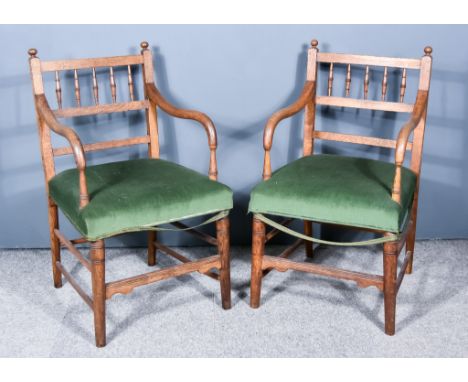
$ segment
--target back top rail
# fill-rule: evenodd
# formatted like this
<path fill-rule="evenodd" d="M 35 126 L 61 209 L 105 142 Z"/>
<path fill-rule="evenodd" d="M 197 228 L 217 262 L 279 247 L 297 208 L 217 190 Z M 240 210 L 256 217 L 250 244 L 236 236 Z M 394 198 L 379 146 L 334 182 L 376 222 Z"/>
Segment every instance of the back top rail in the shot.
<path fill-rule="evenodd" d="M 54 111 L 57 116 L 68 117 L 133 110 L 147 108 L 147 104 L 142 101 L 136 101 L 135 96 L 134 83 L 132 71 L 132 66 L 139 65 L 143 65 L 145 61 L 144 54 L 121 56 L 80 59 L 52 61 L 39 61 L 37 58 L 37 49 L 30 49 L 28 53 L 33 61 L 31 61 L 35 68 L 32 72 L 34 76 L 38 76 L 35 83 L 39 93 L 43 93 L 44 89 L 42 83 L 42 79 L 39 73 L 50 72 L 55 72 L 55 88 L 58 110 Z M 76 107 L 63 110 L 61 76 L 61 71 L 71 71 L 73 75 L 74 90 Z M 95 107 L 82 107 L 81 100 L 81 92 L 79 74 L 81 69 L 87 69 L 91 71 L 92 77 L 92 94 Z M 112 107 L 108 104 L 100 105 L 99 89 L 96 68 L 107 68 L 109 75 L 109 80 L 112 102 L 116 107 Z M 130 102 L 126 102 L 117 104 L 117 86 L 114 71 L 115 67 L 121 67 L 126 69 L 126 75 L 128 82 L 128 90 Z M 147 47 L 146 42 L 143 46 Z"/>
<path fill-rule="evenodd" d="M 406 112 L 411 113 L 413 109 L 413 105 L 404 102 L 407 85 L 407 73 L 408 69 L 419 70 L 420 76 L 418 89 L 423 90 L 427 90 L 430 67 L 432 48 L 428 46 L 424 49 L 424 55 L 421 59 L 403 58 L 384 57 L 336 53 L 320 53 L 317 48 L 318 42 L 314 39 L 311 43 L 312 47 L 309 59 L 310 72 L 308 78 L 311 80 L 316 80 L 317 74 L 317 63 L 328 65 L 328 82 L 326 95 L 322 96 L 316 96 L 316 104 L 320 105 L 357 108 L 396 112 Z M 345 79 L 345 97 L 337 97 L 333 95 L 334 70 L 336 63 L 344 66 L 346 74 Z M 388 101 L 387 96 L 389 77 L 389 68 L 395 68 L 401 72 L 398 95 L 398 102 Z M 350 97 L 351 93 L 352 77 L 351 73 L 354 66 L 360 66 L 364 71 L 362 76 L 363 86 L 363 92 L 362 99 Z M 371 67 L 379 67 L 383 69 L 382 73 L 377 75 L 381 77 L 380 90 L 379 101 L 369 100 L 370 78 Z"/>
<path fill-rule="evenodd" d="M 41 61 L 41 72 L 62 71 L 69 70 L 88 69 L 102 67 L 112 67 L 134 65 L 138 65 L 143 64 L 143 55 L 129 55 L 127 56 L 121 56 L 107 57 L 95 58 L 79 59 L 67 60 L 45 61 Z"/>
<path fill-rule="evenodd" d="M 324 63 L 342 64 L 349 65 L 376 66 L 409 69 L 415 69 L 417 70 L 421 68 L 421 59 L 383 57 L 362 55 L 345 54 L 341 53 L 325 53 L 317 52 L 317 62 Z"/>

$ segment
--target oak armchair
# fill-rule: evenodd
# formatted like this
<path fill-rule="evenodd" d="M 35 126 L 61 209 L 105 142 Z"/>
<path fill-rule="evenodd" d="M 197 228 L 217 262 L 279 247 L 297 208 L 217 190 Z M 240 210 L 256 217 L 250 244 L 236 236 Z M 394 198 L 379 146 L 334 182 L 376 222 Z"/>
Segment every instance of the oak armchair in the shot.
<path fill-rule="evenodd" d="M 167 101 L 161 94 L 155 84 L 153 70 L 153 58 L 147 42 L 142 42 L 140 55 L 56 61 L 42 61 L 38 58 L 36 49 L 29 49 L 31 75 L 48 199 L 48 214 L 51 245 L 53 280 L 56 288 L 62 287 L 62 275 L 93 310 L 94 316 L 96 346 L 101 347 L 106 345 L 105 302 L 117 293 L 128 294 L 136 287 L 193 272 L 198 272 L 218 280 L 221 286 L 222 308 L 230 309 L 229 211 L 232 207 L 232 190 L 217 181 L 217 164 L 216 159 L 217 137 L 215 128 L 209 117 L 197 111 L 179 109 Z M 204 128 L 207 134 L 210 157 L 208 177 L 184 167 L 159 158 L 157 111 L 158 107 L 173 117 L 195 120 Z M 156 250 L 179 260 L 181 264 L 117 281 L 105 281 L 105 239 L 119 234 L 148 230 L 148 244 L 147 261 L 149 266 L 156 265 Z M 128 111 L 145 110 L 147 130 L 144 136 L 87 144 L 83 144 L 75 130 L 62 124 L 57 119 Z M 162 224 L 170 224 L 218 247 L 219 254 L 199 260 L 192 261 L 157 241 L 157 232 Z M 86 152 L 124 147 L 141 144 L 148 146 L 148 158 L 137 159 L 89 166 L 86 162 Z M 91 273 L 92 295 L 87 294 L 61 263 L 61 247 L 65 247 Z M 76 107 L 62 108 L 62 94 L 61 75 L 62 71 L 73 71 Z M 201 224 L 216 223 L 217 235 L 213 237 L 179 221 L 203 215 L 213 215 Z M 89 71 L 94 105 L 82 106 L 79 74 L 83 71 Z M 43 75 L 46 71 L 55 73 L 55 88 L 57 108 L 52 111 L 44 91 Z M 115 67 L 125 67 L 128 84 L 128 96 L 124 100 L 117 102 Z M 112 103 L 100 103 L 99 81 L 96 72 L 107 67 Z M 73 240 L 67 239 L 59 229 L 58 214 L 59 208 L 82 236 Z M 77 167 L 56 174 L 54 157 L 73 154 Z M 134 66 L 141 67 L 145 98 L 137 101 L 134 80 Z M 54 132 L 68 140 L 69 147 L 52 147 L 51 136 Z M 75 245 L 90 243 L 90 260 Z"/>
<path fill-rule="evenodd" d="M 273 114 L 266 124 L 263 142 L 265 152 L 263 172 L 263 181 L 254 188 L 251 194 L 249 209 L 253 214 L 252 268 L 251 275 L 251 307 L 258 308 L 260 304 L 261 284 L 262 278 L 273 269 L 281 271 L 292 270 L 303 271 L 329 277 L 355 281 L 361 287 L 375 286 L 384 293 L 385 319 L 385 333 L 392 336 L 395 332 L 395 318 L 396 296 L 405 274 L 411 273 L 414 253 L 420 172 L 432 61 L 432 48 L 426 47 L 422 59 L 393 58 L 319 52 L 317 39 L 312 41 L 308 54 L 307 78 L 300 97 L 291 105 Z M 400 129 L 397 140 L 315 130 L 316 107 L 320 105 L 331 107 L 342 107 L 410 113 L 409 121 Z M 301 244 L 305 242 L 306 257 L 313 258 L 313 243 L 348 246 L 383 244 L 383 276 L 334 268 L 317 264 L 292 261 L 288 258 Z M 305 109 L 304 124 L 303 157 L 283 167 L 272 173 L 270 155 L 275 130 L 280 121 L 297 113 Z M 368 159 L 314 153 L 314 143 L 316 139 L 395 149 L 394 163 Z M 355 228 L 376 233 L 379 237 L 361 242 L 347 243 L 331 242 L 312 237 L 312 222 Z M 277 257 L 264 256 L 264 244 L 281 231 L 299 238 L 296 242 Z M 383 67 L 381 100 L 368 100 L 370 66 Z M 350 98 L 351 65 L 360 65 L 363 69 L 363 99 Z M 398 102 L 387 101 L 388 67 L 399 68 L 401 76 Z M 408 70 L 419 70 L 419 82 L 415 104 L 404 102 Z M 344 65 L 346 70 L 345 97 L 333 96 L 334 69 L 335 65 Z M 329 65 L 327 95 L 316 95 L 317 68 L 320 63 Z M 293 219 L 304 220 L 304 234 L 294 231 L 287 227 Z M 397 258 L 406 244 L 405 257 L 399 273 L 397 273 Z M 411 153 L 410 168 L 403 166 L 407 150 Z M 267 214 L 283 218 L 281 224 L 265 216 Z M 264 225 L 269 225 L 274 228 L 267 233 Z"/>

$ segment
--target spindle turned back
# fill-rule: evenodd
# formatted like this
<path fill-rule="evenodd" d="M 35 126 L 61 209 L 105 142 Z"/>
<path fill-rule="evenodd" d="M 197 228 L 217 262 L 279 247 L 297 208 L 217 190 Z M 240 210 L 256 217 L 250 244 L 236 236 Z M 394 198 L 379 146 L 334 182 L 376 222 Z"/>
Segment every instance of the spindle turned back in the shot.
<path fill-rule="evenodd" d="M 148 153 L 151 158 L 159 158 L 159 146 L 156 108 L 146 95 L 140 100 L 136 100 L 135 79 L 136 73 L 142 73 L 143 83 L 145 91 L 148 84 L 154 84 L 153 61 L 151 52 L 148 48 L 149 44 L 145 41 L 140 44 L 142 54 L 123 56 L 51 61 L 41 61 L 37 55 L 37 49 L 29 49 L 29 60 L 36 110 L 41 109 L 41 113 L 37 112 L 37 116 L 45 175 L 47 181 L 55 175 L 54 157 L 72 154 L 79 157 L 83 156 L 75 148 L 81 146 L 84 152 L 103 150 L 142 144 L 148 145 Z M 50 128 L 50 123 L 61 125 L 54 118 L 65 118 L 130 111 L 133 110 L 146 110 L 147 134 L 136 137 L 91 143 L 66 146 L 56 148 L 52 147 Z M 63 108 L 62 79 L 70 71 L 73 77 L 74 97 L 74 107 Z M 44 91 L 43 73 L 54 72 L 55 82 L 55 88 L 56 108 L 52 108 Z M 117 97 L 116 69 L 125 68 L 128 96 L 120 101 Z M 92 93 L 92 104 L 83 105 L 82 98 L 83 91 L 80 87 L 80 74 L 85 72 L 92 77 L 85 79 L 91 82 L 89 88 Z M 100 96 L 103 92 L 104 86 L 109 86 L 111 103 L 103 103 Z M 96 73 L 97 69 L 108 71 L 108 82 L 99 81 Z M 49 114 L 48 123 L 39 114 L 45 115 Z M 83 157 L 82 164 L 86 163 Z"/>
<path fill-rule="evenodd" d="M 135 77 L 136 73 L 142 73 L 143 83 L 148 84 L 154 83 L 153 64 L 152 54 L 146 41 L 140 44 L 142 49 L 140 54 L 123 56 L 51 61 L 41 61 L 37 55 L 37 49 L 28 50 L 36 109 L 40 102 L 50 109 L 56 118 L 65 118 L 122 112 L 137 110 L 146 110 L 147 134 L 142 136 L 87 144 L 83 144 L 84 152 L 116 148 L 147 143 L 150 157 L 159 158 L 159 150 L 156 111 L 156 107 L 151 107 L 151 103 L 146 95 L 140 100 L 136 100 Z M 59 156 L 73 154 L 72 146 L 52 148 L 49 126 L 38 118 L 41 140 L 42 154 L 46 171 L 46 179 L 51 178 L 54 174 L 54 157 Z M 73 77 L 74 97 L 74 107 L 63 108 L 62 79 L 71 72 Z M 55 94 L 56 102 L 50 102 L 57 105 L 55 109 L 49 106 L 49 102 L 44 90 L 43 75 L 46 71 L 54 73 L 55 81 Z M 124 68 L 128 88 L 121 94 L 128 93 L 121 101 L 117 97 L 116 69 L 120 69 Z M 92 104 L 85 105 L 82 100 L 83 91 L 80 87 L 80 76 L 83 72 L 89 77 L 84 79 L 90 81 L 89 88 L 92 92 Z M 110 103 L 103 103 L 101 95 L 105 86 L 109 86 L 111 98 Z M 102 75 L 98 78 L 96 73 L 98 69 L 108 71 L 108 78 L 105 82 Z"/>
<path fill-rule="evenodd" d="M 313 151 L 313 139 L 319 139 L 397 149 L 397 140 L 322 131 L 315 130 L 315 111 L 316 105 L 355 108 L 393 112 L 411 113 L 419 121 L 413 133 L 413 141 L 408 143 L 404 149 L 411 151 L 411 169 L 419 174 L 426 115 L 427 103 L 430 81 L 432 58 L 432 47 L 424 47 L 424 55 L 420 59 L 383 57 L 335 53 L 325 53 L 319 52 L 317 40 L 312 40 L 308 53 L 307 82 L 317 83 L 317 69 L 320 64 L 328 68 L 327 83 L 327 90 L 325 95 L 317 94 L 314 86 L 313 102 L 306 104 L 306 112 L 304 138 L 304 155 L 310 155 Z M 409 70 L 419 71 L 419 79 L 416 100 L 412 103 L 405 102 L 405 95 Z M 397 100 L 389 100 L 387 96 L 389 73 L 392 68 L 398 69 L 401 75 Z M 362 72 L 362 98 L 351 98 L 352 70 L 357 66 Z M 374 67 L 378 67 L 381 79 L 378 99 L 369 100 L 369 88 L 376 84 L 370 84 L 370 74 Z M 338 96 L 334 94 L 334 72 L 338 66 L 342 66 L 345 71 L 344 96 Z"/>

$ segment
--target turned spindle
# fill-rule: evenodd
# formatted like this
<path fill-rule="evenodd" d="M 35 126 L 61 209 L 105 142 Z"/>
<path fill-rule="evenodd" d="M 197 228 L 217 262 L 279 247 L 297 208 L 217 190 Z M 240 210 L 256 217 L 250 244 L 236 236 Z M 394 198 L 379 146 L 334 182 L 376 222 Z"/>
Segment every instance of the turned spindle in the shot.
<path fill-rule="evenodd" d="M 350 95 L 351 77 L 351 65 L 349 64 L 347 65 L 346 82 L 346 96 L 348 96 Z"/>
<path fill-rule="evenodd" d="M 59 73 L 57 70 L 55 73 L 55 87 L 57 102 L 59 110 L 60 109 L 62 109 L 62 92 L 60 78 Z"/>
<path fill-rule="evenodd" d="M 381 97 L 382 101 L 385 101 L 386 97 L 388 80 L 388 69 L 386 66 L 384 69 L 382 84 L 382 95 Z"/>
<path fill-rule="evenodd" d="M 74 73 L 74 78 L 75 96 L 76 102 L 78 107 L 82 106 L 81 105 L 81 101 L 80 88 L 78 74 L 77 70 L 75 68 Z"/>
<path fill-rule="evenodd" d="M 108 68 L 111 70 L 109 71 L 110 77 L 110 84 L 112 100 L 113 103 L 116 103 L 116 85 L 115 80 L 113 67 Z"/>
<path fill-rule="evenodd" d="M 334 75 L 333 71 L 334 69 L 334 64 L 332 63 L 330 63 L 329 73 L 328 80 L 328 96 L 330 96 L 332 95 L 332 91 Z"/>
<path fill-rule="evenodd" d="M 405 94 L 407 78 L 407 71 L 405 67 L 402 72 L 402 76 L 400 88 L 400 102 L 403 102 Z"/>
<path fill-rule="evenodd" d="M 369 66 L 366 66 L 365 72 L 364 83 L 364 99 L 368 100 L 369 82 Z"/>
<path fill-rule="evenodd" d="M 132 66 L 128 65 L 128 81 L 129 93 L 131 101 L 134 101 L 134 90 L 132 74 L 131 67 Z"/>
<path fill-rule="evenodd" d="M 98 105 L 99 103 L 99 99 L 98 84 L 96 75 L 96 71 L 94 67 L 92 69 L 93 91 L 93 96 L 95 104 Z"/>

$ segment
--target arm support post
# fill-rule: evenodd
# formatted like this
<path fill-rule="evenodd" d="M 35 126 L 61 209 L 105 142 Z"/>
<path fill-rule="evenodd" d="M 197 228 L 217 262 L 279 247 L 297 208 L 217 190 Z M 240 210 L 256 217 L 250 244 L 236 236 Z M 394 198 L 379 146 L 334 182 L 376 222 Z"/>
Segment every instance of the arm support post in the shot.
<path fill-rule="evenodd" d="M 157 88 L 154 83 L 146 83 L 146 89 L 147 95 L 151 102 L 159 107 L 171 116 L 184 119 L 190 119 L 199 122 L 205 130 L 207 134 L 210 153 L 209 176 L 212 180 L 217 180 L 217 164 L 216 159 L 217 137 L 215 126 L 210 118 L 205 114 L 198 111 L 177 108 L 164 98 Z"/>
<path fill-rule="evenodd" d="M 265 181 L 271 177 L 271 166 L 270 153 L 272 146 L 274 133 L 277 126 L 283 119 L 293 116 L 304 108 L 315 94 L 315 81 L 306 81 L 306 82 L 299 98 L 291 105 L 276 112 L 269 118 L 264 131 L 264 140 L 263 138 L 265 154 L 263 177 Z"/>
<path fill-rule="evenodd" d="M 89 203 L 89 196 L 87 186 L 85 170 L 86 170 L 86 160 L 83 146 L 79 137 L 73 129 L 62 124 L 57 120 L 48 103 L 44 94 L 35 95 L 39 119 L 43 121 L 50 129 L 67 140 L 71 146 L 79 175 L 79 182 L 80 196 L 79 205 L 81 209 Z"/>
<path fill-rule="evenodd" d="M 401 203 L 401 170 L 405 157 L 407 145 L 410 135 L 420 122 L 425 114 L 427 106 L 428 95 L 428 91 L 424 90 L 419 90 L 417 94 L 416 101 L 410 119 L 403 126 L 400 130 L 399 133 L 396 145 L 395 158 L 395 163 L 396 167 L 392 191 L 392 199 L 398 203 Z"/>

